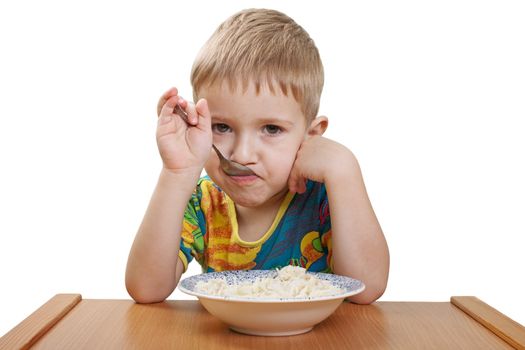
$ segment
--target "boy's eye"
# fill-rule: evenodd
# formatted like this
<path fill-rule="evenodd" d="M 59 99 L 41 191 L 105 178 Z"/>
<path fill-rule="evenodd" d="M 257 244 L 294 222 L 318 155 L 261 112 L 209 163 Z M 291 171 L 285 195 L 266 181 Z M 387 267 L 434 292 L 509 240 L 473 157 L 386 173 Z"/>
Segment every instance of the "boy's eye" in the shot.
<path fill-rule="evenodd" d="M 231 129 L 227 124 L 222 123 L 212 124 L 212 131 L 214 131 L 220 133 L 226 133 L 232 130 Z"/>
<path fill-rule="evenodd" d="M 267 125 L 264 127 L 264 131 L 269 134 L 271 135 L 275 135 L 280 133 L 282 130 L 279 126 L 273 125 Z"/>

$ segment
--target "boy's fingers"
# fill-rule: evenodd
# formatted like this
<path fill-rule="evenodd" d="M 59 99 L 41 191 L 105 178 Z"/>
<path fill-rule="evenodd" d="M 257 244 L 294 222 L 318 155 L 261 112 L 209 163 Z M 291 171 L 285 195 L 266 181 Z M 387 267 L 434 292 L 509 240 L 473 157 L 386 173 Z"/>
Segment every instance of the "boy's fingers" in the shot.
<path fill-rule="evenodd" d="M 186 112 L 188 123 L 194 126 L 198 124 L 198 116 L 195 105 L 192 103 L 190 103 L 182 98 L 179 98 L 178 105 Z"/>
<path fill-rule="evenodd" d="M 298 176 L 297 172 L 294 167 L 291 172 L 288 180 L 288 184 L 289 190 L 293 193 L 297 192 L 297 180 Z"/>
<path fill-rule="evenodd" d="M 302 176 L 300 174 L 296 167 L 294 166 L 291 171 L 288 183 L 289 190 L 293 193 L 304 193 L 306 190 L 306 179 Z"/>
<path fill-rule="evenodd" d="M 172 87 L 161 96 L 158 102 L 157 107 L 157 115 L 160 116 L 162 109 L 166 102 L 172 97 L 178 95 L 178 91 L 177 88 L 173 87 Z"/>
<path fill-rule="evenodd" d="M 158 115 L 161 116 L 172 115 L 174 110 L 175 105 L 179 102 L 180 98 L 180 97 L 176 95 L 172 95 L 174 96 L 169 97 L 163 104 L 161 109 Z"/>
<path fill-rule="evenodd" d="M 201 98 L 197 103 L 196 105 L 196 109 L 199 115 L 205 118 L 210 118 L 210 112 L 208 107 L 207 100 L 203 98 Z"/>
<path fill-rule="evenodd" d="M 211 128 L 211 114 L 208 107 L 207 101 L 204 99 L 200 99 L 195 106 L 196 107 L 196 111 L 198 114 L 200 118 L 199 124 L 203 123 L 202 125 L 206 128 Z"/>
<path fill-rule="evenodd" d="M 298 190 L 298 194 L 299 192 L 300 194 L 305 192 L 306 190 L 306 178 L 302 177 L 301 178 L 299 184 L 300 185 Z"/>
<path fill-rule="evenodd" d="M 176 129 L 174 121 L 174 116 L 170 115 L 162 115 L 158 118 L 158 122 L 156 132 L 157 140 L 166 135 L 173 133 Z"/>

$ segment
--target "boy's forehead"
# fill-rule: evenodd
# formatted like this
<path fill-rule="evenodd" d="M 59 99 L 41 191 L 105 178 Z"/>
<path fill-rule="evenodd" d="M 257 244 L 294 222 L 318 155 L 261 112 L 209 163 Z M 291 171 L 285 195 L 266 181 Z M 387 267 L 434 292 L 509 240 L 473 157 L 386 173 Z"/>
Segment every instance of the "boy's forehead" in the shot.
<path fill-rule="evenodd" d="M 261 86 L 257 88 L 256 84 L 252 82 L 247 83 L 244 87 L 241 83 L 233 84 L 226 82 L 216 83 L 209 86 L 201 88 L 198 92 L 198 98 L 227 100 L 236 101 L 237 103 L 241 100 L 249 100 L 252 102 L 264 103 L 266 101 L 285 100 L 289 99 L 297 103 L 293 98 L 294 97 L 284 95 L 280 89 L 273 89 L 273 92 L 268 86 Z"/>
<path fill-rule="evenodd" d="M 286 96 L 279 88 L 271 90 L 268 86 L 263 86 L 257 91 L 255 83 L 248 84 L 244 90 L 240 83 L 233 87 L 226 82 L 215 84 L 201 88 L 198 92 L 198 97 L 207 99 L 212 116 L 229 117 L 233 117 L 237 114 L 247 115 L 253 113 L 261 117 L 276 117 L 288 119 L 304 118 L 300 105 L 291 95 Z"/>
<path fill-rule="evenodd" d="M 269 95 L 278 96 L 276 97 L 282 96 L 286 97 L 280 88 L 278 82 L 274 82 L 271 87 L 268 82 L 264 81 L 259 83 L 251 79 L 247 81 L 242 81 L 239 79 L 234 81 L 224 80 L 201 87 L 198 92 L 198 97 L 206 97 L 203 95 L 233 95 L 241 97 L 244 96 L 259 96 L 264 97 Z"/>

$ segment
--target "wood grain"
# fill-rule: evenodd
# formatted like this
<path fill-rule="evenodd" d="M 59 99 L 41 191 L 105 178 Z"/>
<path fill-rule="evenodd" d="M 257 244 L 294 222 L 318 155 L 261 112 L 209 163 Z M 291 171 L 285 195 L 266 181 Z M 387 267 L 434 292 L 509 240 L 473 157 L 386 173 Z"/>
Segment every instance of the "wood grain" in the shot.
<path fill-rule="evenodd" d="M 456 297 L 451 297 L 451 303 L 459 308 L 500 337 L 517 349 L 525 349 L 525 327 L 488 305 L 476 297 L 470 296 L 458 296 Z"/>
<path fill-rule="evenodd" d="M 58 322 L 73 308 L 81 301 L 81 294 L 58 294 L 52 298 L 14 328 L 3 336 L 0 340 L 0 349 L 29 349 L 35 342 Z"/>
<path fill-rule="evenodd" d="M 344 302 L 330 318 L 318 325 L 310 332 L 300 335 L 285 337 L 266 337 L 250 336 L 236 333 L 201 307 L 198 301 L 167 301 L 162 303 L 145 305 L 136 304 L 130 300 L 88 300 L 82 301 L 34 345 L 33 349 L 238 349 L 324 349 L 473 349 L 511 349 L 511 346 L 449 302 L 378 302 L 371 305 L 357 305 Z"/>

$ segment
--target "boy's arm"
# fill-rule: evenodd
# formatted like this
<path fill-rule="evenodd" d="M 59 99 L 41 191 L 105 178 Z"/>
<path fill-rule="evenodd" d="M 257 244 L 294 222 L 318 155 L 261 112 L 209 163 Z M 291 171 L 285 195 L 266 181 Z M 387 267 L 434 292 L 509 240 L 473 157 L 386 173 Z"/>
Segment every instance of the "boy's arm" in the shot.
<path fill-rule="evenodd" d="M 159 103 L 159 119 L 157 129 L 157 143 L 163 163 L 163 167 L 156 187 L 141 225 L 136 236 L 129 255 L 126 273 L 126 287 L 129 293 L 137 302 L 146 303 L 162 301 L 172 293 L 178 282 L 183 271 L 183 265 L 179 257 L 180 237 L 185 209 L 199 178 L 205 162 L 210 155 L 212 139 L 211 118 L 205 101 L 201 100 L 194 106 L 179 98 L 174 87 L 163 95 Z M 185 108 L 189 118 L 190 126 L 172 111 L 176 103 Z"/>
<path fill-rule="evenodd" d="M 332 248 L 334 273 L 352 277 L 364 281 L 366 287 L 365 291 L 349 298 L 352 302 L 367 304 L 372 302 L 379 298 L 385 290 L 387 282 L 389 269 L 389 253 L 386 241 L 367 194 L 361 172 L 356 158 L 350 151 L 340 152 L 346 159 L 340 161 L 338 169 L 330 172 L 325 183 L 328 196 L 332 233 Z"/>
<path fill-rule="evenodd" d="M 323 137 L 315 136 L 306 140 L 300 148 L 290 179 L 290 191 L 304 192 L 304 178 L 325 183 L 329 203 L 332 234 L 332 255 L 334 273 L 347 276 L 361 280 L 367 285 L 365 291 L 349 298 L 353 302 L 366 304 L 374 301 L 382 295 L 386 287 L 389 268 L 389 255 L 387 243 L 369 200 L 357 160 L 351 151 L 342 145 Z"/>
<path fill-rule="evenodd" d="M 126 288 L 133 299 L 140 303 L 160 302 L 167 298 L 174 290 L 184 269 L 183 263 L 179 258 L 179 250 L 184 212 L 200 174 L 175 174 L 163 169 L 152 197 L 131 249 L 128 260 L 126 274 Z"/>

